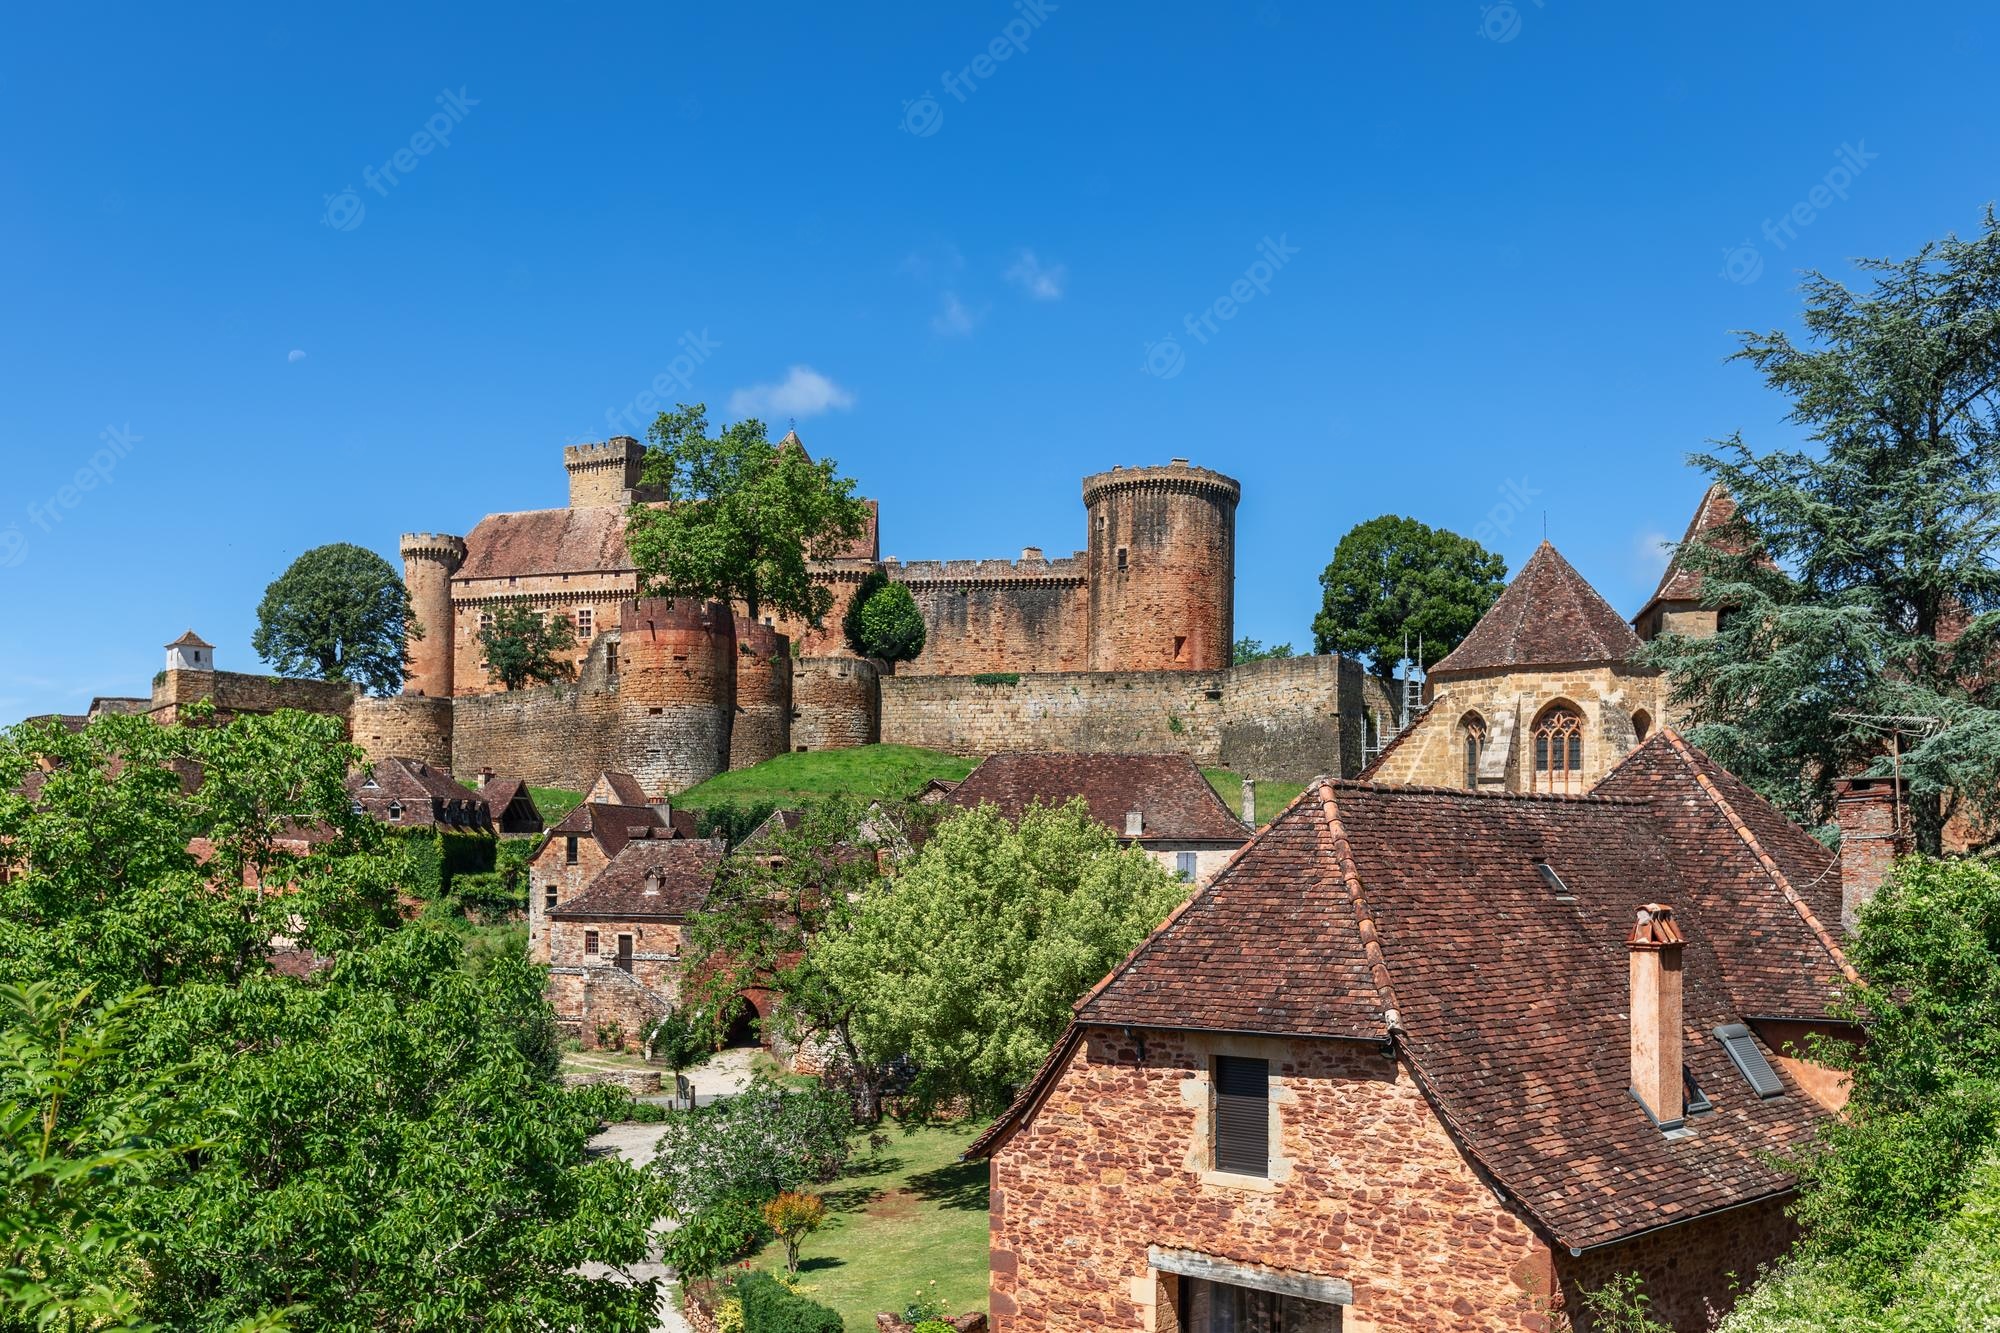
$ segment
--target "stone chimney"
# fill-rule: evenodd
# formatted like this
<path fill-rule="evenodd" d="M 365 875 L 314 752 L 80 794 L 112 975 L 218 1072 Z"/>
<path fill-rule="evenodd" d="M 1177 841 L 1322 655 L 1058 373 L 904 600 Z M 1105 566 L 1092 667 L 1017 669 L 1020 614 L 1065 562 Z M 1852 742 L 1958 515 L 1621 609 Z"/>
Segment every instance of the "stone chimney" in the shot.
<path fill-rule="evenodd" d="M 480 768 L 477 778 L 477 788 L 483 791 L 488 787 L 495 777 L 495 771 L 491 766 Z"/>
<path fill-rule="evenodd" d="M 1143 835 L 1144 829 L 1144 816 L 1141 810 L 1134 809 L 1127 812 L 1125 822 L 1125 837 L 1130 838 L 1137 838 Z"/>
<path fill-rule="evenodd" d="M 1842 893 L 1842 925 L 1852 933 L 1861 907 L 1870 900 L 1887 879 L 1896 858 L 1911 851 L 1913 844 L 1895 777 L 1862 777 L 1844 780 L 1836 786 L 1836 821 L 1841 833 L 1840 861 Z"/>
<path fill-rule="evenodd" d="M 1636 923 L 1627 940 L 1630 968 L 1630 1041 L 1631 1089 L 1663 1132 L 1680 1128 L 1684 1118 L 1682 966 L 1684 938 L 1675 923 L 1672 908 L 1664 904 L 1650 903 L 1638 908 Z"/>
<path fill-rule="evenodd" d="M 1248 778 L 1242 780 L 1241 793 L 1241 818 L 1246 827 L 1254 830 L 1257 826 L 1255 791 L 1255 780 Z"/>

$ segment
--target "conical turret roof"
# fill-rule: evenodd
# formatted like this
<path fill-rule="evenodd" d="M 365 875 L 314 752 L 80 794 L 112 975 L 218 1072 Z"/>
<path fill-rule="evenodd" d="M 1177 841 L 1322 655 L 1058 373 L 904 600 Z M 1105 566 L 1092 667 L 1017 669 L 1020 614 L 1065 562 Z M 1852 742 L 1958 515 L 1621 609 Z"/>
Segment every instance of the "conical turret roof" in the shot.
<path fill-rule="evenodd" d="M 1625 660 L 1641 643 L 1631 627 L 1546 539 L 1464 641 L 1430 669 L 1430 676 L 1509 668 L 1615 662 Z"/>

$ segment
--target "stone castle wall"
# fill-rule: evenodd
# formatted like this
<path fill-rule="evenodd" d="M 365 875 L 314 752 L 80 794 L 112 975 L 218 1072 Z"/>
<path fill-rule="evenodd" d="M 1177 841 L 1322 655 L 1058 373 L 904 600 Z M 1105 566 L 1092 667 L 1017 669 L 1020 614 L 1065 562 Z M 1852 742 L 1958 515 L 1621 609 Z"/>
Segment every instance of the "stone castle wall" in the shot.
<path fill-rule="evenodd" d="M 1088 670 L 1088 596 L 1081 553 L 1076 557 L 1048 561 L 1033 553 L 1016 562 L 993 560 L 922 562 L 887 566 L 891 578 L 908 586 L 923 614 L 927 630 L 925 647 L 915 660 L 898 666 L 900 674 L 949 676 L 994 672 L 1055 672 Z"/>
<path fill-rule="evenodd" d="M 1269 660 L 1219 671 L 1087 672 L 1025 674 L 1013 683 L 982 684 L 972 677 L 891 676 L 882 680 L 882 740 L 974 756 L 1009 750 L 1146 753 L 1184 752 L 1205 766 L 1222 766 L 1260 778 L 1300 782 L 1322 773 L 1351 774 L 1360 769 L 1363 709 L 1375 710 L 1378 723 L 1389 717 L 1387 694 L 1355 665 L 1330 656 Z"/>
<path fill-rule="evenodd" d="M 632 773 L 649 792 L 684 790 L 729 769 L 737 651 L 734 614 L 722 603 L 640 598 L 622 604 L 618 650 L 620 711 L 619 768 Z"/>
<path fill-rule="evenodd" d="M 218 721 L 238 713 L 262 714 L 287 709 L 346 717 L 359 691 L 348 682 L 299 679 L 243 673 L 170 669 L 158 676 L 152 691 L 150 711 L 155 720 L 166 723 L 176 722 L 183 707 L 206 699 L 215 703 Z"/>
<path fill-rule="evenodd" d="M 584 792 L 603 770 L 619 768 L 622 716 L 617 692 L 585 685 L 555 685 L 502 693 L 461 696 L 454 701 L 452 772 L 473 775 L 489 767 L 497 774 L 523 777 L 529 784 Z"/>
<path fill-rule="evenodd" d="M 737 647 L 733 721 L 731 726 L 729 768 L 737 769 L 749 767 L 790 751 L 793 663 L 790 640 L 769 626 L 756 624 L 739 615 L 736 624 Z"/>
<path fill-rule="evenodd" d="M 881 739 L 879 672 L 871 661 L 850 657 L 799 658 L 793 665 L 792 695 L 794 712 L 791 728 L 792 747 L 796 752 L 846 748 L 875 743 Z"/>

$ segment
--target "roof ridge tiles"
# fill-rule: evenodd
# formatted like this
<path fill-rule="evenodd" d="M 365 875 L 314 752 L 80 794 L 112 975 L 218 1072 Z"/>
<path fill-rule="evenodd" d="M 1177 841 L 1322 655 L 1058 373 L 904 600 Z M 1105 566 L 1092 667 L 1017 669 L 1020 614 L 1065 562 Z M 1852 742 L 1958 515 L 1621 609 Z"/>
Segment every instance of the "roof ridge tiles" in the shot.
<path fill-rule="evenodd" d="M 1332 781 L 1323 781 L 1319 788 L 1321 812 L 1327 833 L 1332 841 L 1331 850 L 1355 913 L 1358 932 L 1371 975 L 1382 1005 L 1385 1029 L 1392 1034 L 1402 1029 L 1400 1008 L 1377 926 L 1368 904 L 1349 840 L 1340 819 L 1334 792 L 1338 789 Z"/>
<path fill-rule="evenodd" d="M 1358 778 L 1323 778 L 1315 779 L 1316 784 L 1328 784 L 1338 789 L 1397 794 L 1418 794 L 1486 800 L 1632 807 L 1652 804 L 1647 798 L 1621 795 L 1604 795 L 1591 792 L 1573 794 L 1565 793 L 1475 789 L 1431 784 L 1384 783 Z"/>
<path fill-rule="evenodd" d="M 1858 986 L 1866 984 L 1846 956 L 1845 951 L 1752 830 L 1696 760 L 1691 745 L 1675 730 L 1669 726 L 1660 732 L 1667 744 L 1686 766 L 1696 783 L 1715 805 L 1726 822 L 1755 857 L 1789 904 L 1825 948 L 1849 983 Z M 1836 870 L 1840 862 L 1836 859 L 1831 865 Z"/>

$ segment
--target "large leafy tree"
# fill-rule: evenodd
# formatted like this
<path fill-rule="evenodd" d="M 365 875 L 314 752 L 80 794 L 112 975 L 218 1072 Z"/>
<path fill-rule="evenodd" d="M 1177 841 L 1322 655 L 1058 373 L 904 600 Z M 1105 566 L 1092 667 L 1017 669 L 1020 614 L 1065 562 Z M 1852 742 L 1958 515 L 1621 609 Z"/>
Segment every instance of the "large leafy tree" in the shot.
<path fill-rule="evenodd" d="M 576 644 L 574 627 L 565 615 L 544 616 L 525 605 L 504 606 L 478 636 L 487 669 L 510 691 L 532 682 L 549 683 L 571 679 L 576 673 L 570 657 Z"/>
<path fill-rule="evenodd" d="M 897 874 L 867 887 L 849 930 L 820 937 L 812 950 L 812 967 L 853 1004 L 849 1026 L 859 1050 L 876 1061 L 907 1059 L 915 1069 L 914 1097 L 929 1108 L 963 1096 L 979 1111 L 997 1111 L 1034 1072 L 1064 1029 L 1076 999 L 1130 952 L 1187 895 L 1188 887 L 1137 848 L 1123 849 L 1078 798 L 1060 807 L 1034 806 L 1014 824 L 989 805 L 949 816 Z"/>
<path fill-rule="evenodd" d="M 1726 487 L 1738 506 L 1735 521 L 1682 551 L 1679 558 L 1704 576 L 1704 602 L 1727 611 L 1719 633 L 1706 639 L 1664 635 L 1651 646 L 1648 660 L 1671 673 L 1676 705 L 1687 713 L 1695 739 L 1797 818 L 1824 823 L 1837 777 L 1873 765 L 1880 771 L 1897 762 L 1908 784 L 1919 847 L 1937 853 L 1946 821 L 1959 812 L 2000 815 L 2000 358 L 2000 226 L 1989 208 L 1979 236 L 1929 243 L 1909 259 L 1861 261 L 1869 284 L 1860 291 L 1815 271 L 1804 278 L 1803 334 L 1745 333 L 1739 353 L 1783 396 L 1812 447 L 1757 454 L 1737 435 L 1693 459 Z"/>
<path fill-rule="evenodd" d="M 1414 654 L 1421 642 L 1426 658 L 1436 661 L 1458 645 L 1493 604 L 1505 586 L 1505 561 L 1473 540 L 1405 517 L 1385 515 L 1358 525 L 1342 537 L 1320 579 L 1323 590 L 1322 609 L 1313 622 L 1316 651 L 1365 660 L 1373 672 L 1388 681 L 1406 646 Z"/>
<path fill-rule="evenodd" d="M 557 1074 L 557 1042 L 537 971 L 515 955 L 468 967 L 460 937 L 437 922 L 400 923 L 394 887 L 410 870 L 394 840 L 351 811 L 342 781 L 359 752 L 343 743 L 338 719 L 283 713 L 213 725 L 158 726 L 143 718 L 100 718 L 78 733 L 41 725 L 0 733 L 0 851 L 11 871 L 0 884 L 0 983 L 57 996 L 150 994 L 63 1102 L 52 1123 L 71 1129 L 59 1158 L 88 1164 L 107 1137 L 95 1127 L 123 1119 L 133 1148 L 199 1144 L 176 1160 L 104 1161 L 73 1181 L 109 1191 L 127 1228 L 112 1239 L 131 1262 L 98 1283 L 129 1296 L 131 1324 L 221 1331 L 279 1310 L 291 1328 L 337 1330 L 555 1327 L 636 1332 L 651 1326 L 653 1286 L 581 1277 L 580 1264 L 630 1265 L 645 1256 L 653 1208 L 643 1175 L 614 1159 L 586 1160 L 585 1143 L 610 1107 L 605 1095 L 564 1089 Z M 22 1058 L 0 1058 L 0 1109 L 47 1105 L 48 1084 Z M 173 1071 L 173 1133 L 145 1128 L 159 1071 Z M 15 1004 L 0 1050 L 36 1051 L 34 1017 Z M 42 1230 L 36 1265 L 94 1278 Z M 89 1214 L 61 1198 L 51 1226 L 87 1226 Z M 279 958 L 315 966 L 279 970 Z"/>
<path fill-rule="evenodd" d="M 740 602 L 754 621 L 766 610 L 818 626 L 832 605 L 832 592 L 810 579 L 809 562 L 831 559 L 866 529 L 867 509 L 831 459 L 812 460 L 801 447 L 772 445 L 761 420 L 744 419 L 711 436 L 705 405 L 696 404 L 660 414 L 651 428 L 644 478 L 666 503 L 635 505 L 628 520 L 627 547 L 650 591 L 665 596 Z"/>
<path fill-rule="evenodd" d="M 921 653 L 928 637 L 922 612 L 909 588 L 901 583 L 885 582 L 870 592 L 864 602 L 858 596 L 849 616 L 848 637 L 850 645 L 864 656 L 895 662 L 912 660 Z"/>
<path fill-rule="evenodd" d="M 413 617 L 409 595 L 400 577 L 387 561 L 374 552 L 345 542 L 306 550 L 267 588 L 258 608 L 258 626 L 252 637 L 253 649 L 285 675 L 349 681 L 382 695 L 401 689 L 406 667 L 406 636 L 423 632 Z"/>

